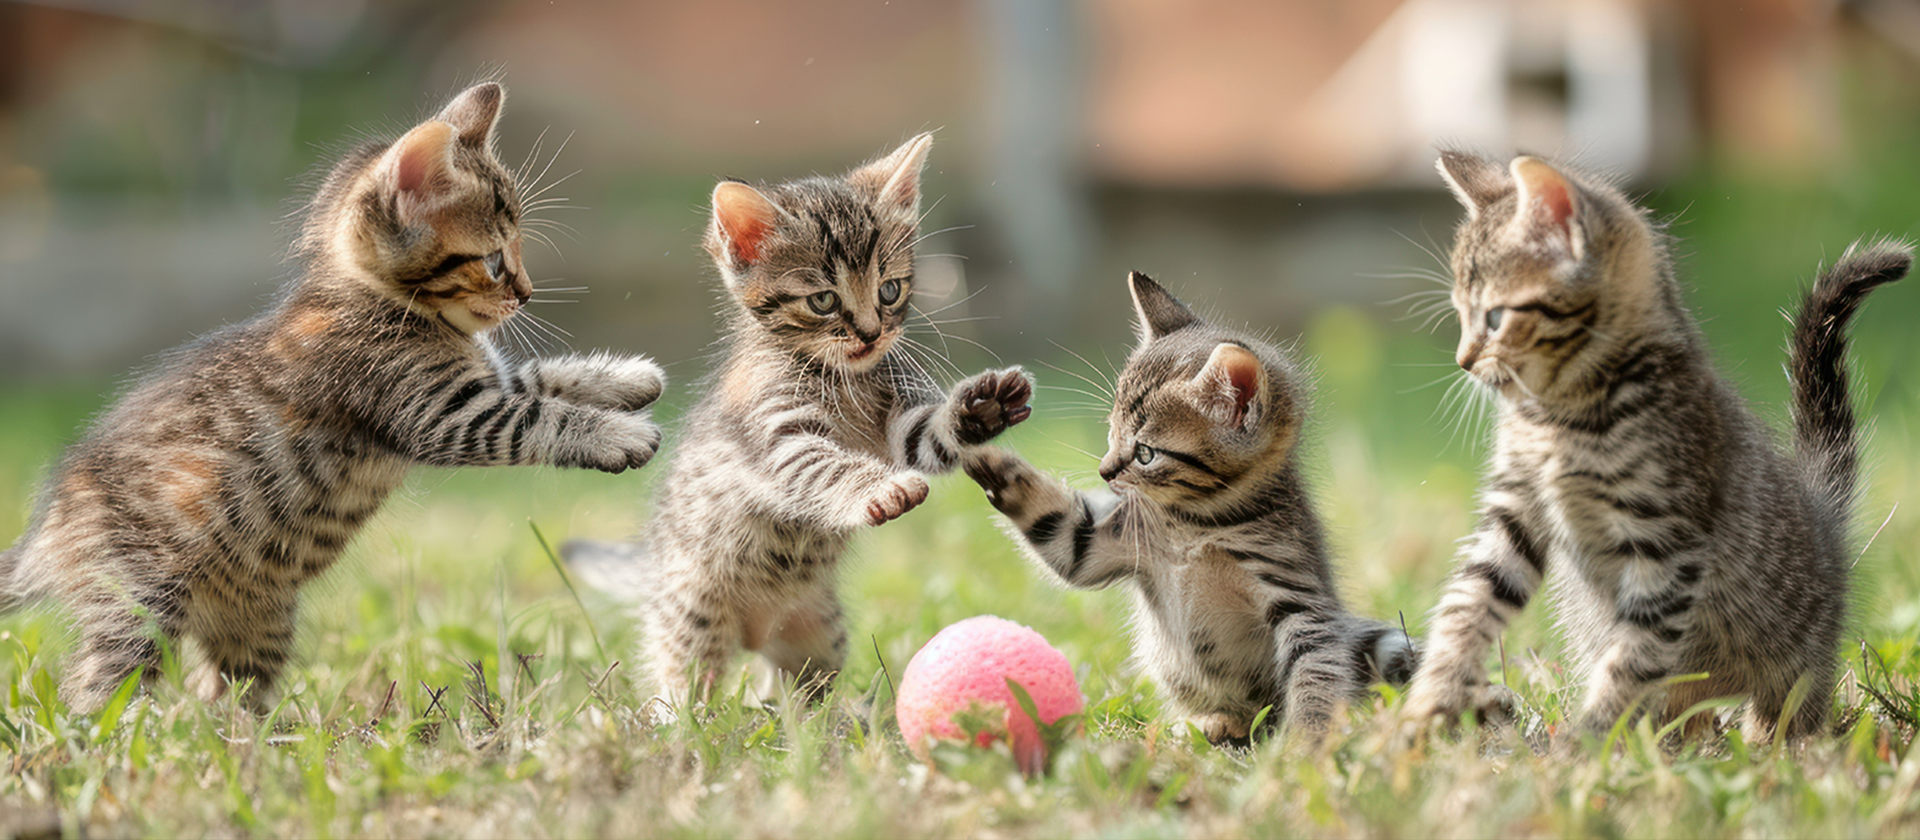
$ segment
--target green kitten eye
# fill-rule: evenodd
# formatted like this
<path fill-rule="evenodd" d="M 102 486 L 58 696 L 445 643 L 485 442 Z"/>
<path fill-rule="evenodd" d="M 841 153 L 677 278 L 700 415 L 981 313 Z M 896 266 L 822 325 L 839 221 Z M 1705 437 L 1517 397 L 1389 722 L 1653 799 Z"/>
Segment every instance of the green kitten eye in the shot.
<path fill-rule="evenodd" d="M 839 298 L 836 292 L 830 291 L 823 291 L 810 295 L 807 299 L 809 306 L 817 315 L 828 315 L 836 311 L 839 305 Z"/>
<path fill-rule="evenodd" d="M 1503 320 L 1505 307 L 1496 307 L 1486 312 L 1485 319 L 1488 331 L 1498 331 Z"/>
<path fill-rule="evenodd" d="M 1137 444 L 1134 455 L 1134 460 L 1139 464 L 1143 466 L 1150 464 L 1154 459 L 1156 455 L 1156 451 L 1151 447 L 1144 444 Z"/>
<path fill-rule="evenodd" d="M 897 279 L 890 279 L 881 284 L 878 290 L 878 296 L 881 304 L 890 306 L 899 300 L 901 296 L 901 282 Z"/>
<path fill-rule="evenodd" d="M 505 273 L 504 256 L 503 251 L 497 250 L 484 258 L 484 264 L 489 277 L 493 281 L 498 282 L 502 280 Z"/>

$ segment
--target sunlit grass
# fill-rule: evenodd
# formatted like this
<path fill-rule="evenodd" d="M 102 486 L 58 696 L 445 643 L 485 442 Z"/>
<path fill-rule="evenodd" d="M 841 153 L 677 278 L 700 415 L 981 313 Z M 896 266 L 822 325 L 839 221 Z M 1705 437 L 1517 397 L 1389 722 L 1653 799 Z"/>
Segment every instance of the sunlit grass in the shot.
<path fill-rule="evenodd" d="M 1181 722 L 1163 717 L 1152 688 L 1127 664 L 1130 602 L 1124 591 L 1063 591 L 1013 552 L 977 490 L 962 477 L 940 478 L 926 506 L 861 538 L 842 575 L 857 644 L 834 696 L 821 711 L 749 701 L 735 690 L 698 713 L 664 716 L 633 683 L 635 631 L 617 606 L 588 592 L 575 600 L 534 535 L 617 537 L 637 530 L 655 477 L 514 469 L 422 472 L 358 540 L 338 569 L 305 593 L 300 652 L 280 704 L 265 720 L 184 698 L 175 656 L 153 692 L 93 718 L 70 716 L 52 692 L 69 639 L 60 615 L 44 607 L 0 618 L 0 829 L 155 835 L 897 836 L 901 835 L 1334 836 L 1694 835 L 1901 836 L 1919 829 L 1920 757 L 1910 750 L 1920 704 L 1920 592 L 1914 519 L 1895 517 L 1861 562 L 1857 644 L 1849 645 L 1834 736 L 1785 747 L 1745 745 L 1735 734 L 1669 752 L 1649 727 L 1628 728 L 1569 757 L 1534 752 L 1576 701 L 1543 609 L 1530 610 L 1488 665 L 1524 697 L 1530 717 L 1520 726 L 1412 747 L 1389 736 L 1392 691 L 1362 706 L 1323 752 L 1308 755 L 1271 742 L 1245 754 L 1205 748 Z M 1431 412 L 1431 396 L 1354 392 L 1431 349 L 1328 328 L 1310 337 L 1307 353 L 1347 352 L 1340 342 L 1377 341 L 1368 371 L 1327 366 L 1311 459 L 1339 551 L 1345 594 L 1357 609 L 1386 616 L 1402 611 L 1417 634 L 1457 539 L 1469 529 L 1480 426 L 1448 449 L 1444 431 L 1405 417 Z M 1086 732 L 1056 755 L 1048 778 L 1023 781 L 1005 753 L 940 749 L 930 769 L 908 755 L 891 720 L 891 687 L 916 648 L 946 623 L 987 612 L 1035 626 L 1075 661 L 1089 705 Z M 18 389 L 8 395 L 0 425 L 0 539 L 22 528 L 33 479 L 100 399 L 92 389 Z M 1861 517 L 1870 532 L 1894 502 L 1920 511 L 1920 481 L 1904 426 L 1915 405 L 1880 404 L 1873 487 Z M 1095 418 L 1049 415 L 1043 411 L 1007 440 L 1042 465 L 1086 482 L 1103 440 Z"/>

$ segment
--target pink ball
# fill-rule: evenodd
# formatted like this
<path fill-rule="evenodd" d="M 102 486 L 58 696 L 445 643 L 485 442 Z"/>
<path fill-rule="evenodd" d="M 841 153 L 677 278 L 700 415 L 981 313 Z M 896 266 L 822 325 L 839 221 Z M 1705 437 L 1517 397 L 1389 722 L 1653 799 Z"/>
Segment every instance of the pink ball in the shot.
<path fill-rule="evenodd" d="M 1031 717 L 1024 712 L 1005 682 L 1011 677 L 1031 695 L 1042 722 L 1050 723 L 1083 709 L 1083 699 L 1067 658 L 1035 630 L 996 616 L 977 616 L 951 624 L 933 637 L 910 661 L 899 685 L 895 709 L 903 736 L 918 757 L 927 760 L 931 739 L 964 740 L 965 733 L 952 717 L 973 705 L 1004 710 L 1003 718 L 1013 754 L 1024 772 L 1035 773 L 1044 768 L 1047 747 Z M 990 744 L 994 734 L 984 732 L 979 735 L 979 746 Z"/>

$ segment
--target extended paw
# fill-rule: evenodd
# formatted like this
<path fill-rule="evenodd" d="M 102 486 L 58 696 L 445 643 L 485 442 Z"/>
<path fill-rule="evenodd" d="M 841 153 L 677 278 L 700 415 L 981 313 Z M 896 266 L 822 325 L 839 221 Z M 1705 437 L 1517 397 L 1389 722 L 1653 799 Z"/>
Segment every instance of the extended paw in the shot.
<path fill-rule="evenodd" d="M 588 453 L 582 465 L 602 471 L 615 474 L 645 466 L 656 455 L 662 440 L 661 428 L 645 416 L 626 413 L 610 413 L 605 416 L 605 426 L 594 442 L 594 451 Z"/>
<path fill-rule="evenodd" d="M 922 503 L 928 497 L 929 487 L 925 479 L 917 473 L 905 472 L 891 477 L 881 484 L 877 493 L 866 502 L 867 524 L 876 526 L 895 519 Z"/>
<path fill-rule="evenodd" d="M 645 408 L 659 398 L 665 387 L 665 376 L 656 364 L 644 357 L 596 354 L 545 361 L 538 370 L 536 383 L 541 393 L 580 405 L 630 412 Z"/>
<path fill-rule="evenodd" d="M 967 453 L 962 460 L 962 468 L 984 491 L 990 503 L 1004 513 L 1015 515 L 1024 508 L 1029 486 L 1026 463 L 1016 455 L 997 448 L 983 448 Z"/>
<path fill-rule="evenodd" d="M 965 445 L 981 445 L 1031 415 L 1032 380 L 1019 366 L 1001 370 L 985 372 L 957 385 L 953 392 L 954 430 L 956 440 Z"/>

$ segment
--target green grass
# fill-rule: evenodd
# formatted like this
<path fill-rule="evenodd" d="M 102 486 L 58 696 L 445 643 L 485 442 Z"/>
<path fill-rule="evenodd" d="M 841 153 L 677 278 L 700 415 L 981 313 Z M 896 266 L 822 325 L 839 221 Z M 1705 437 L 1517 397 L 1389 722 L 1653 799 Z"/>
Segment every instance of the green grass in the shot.
<path fill-rule="evenodd" d="M 328 577 L 305 592 L 301 650 L 279 707 L 265 720 L 186 698 L 173 660 L 154 691 L 93 718 L 69 715 L 51 692 L 70 640 L 59 614 L 44 608 L 0 616 L 0 831 L 56 827 L 69 835 L 474 836 L 1496 836 L 1911 836 L 1920 826 L 1920 756 L 1911 750 L 1920 698 L 1920 580 L 1914 564 L 1920 519 L 1896 516 L 1860 565 L 1858 635 L 1872 651 L 1849 645 L 1833 737 L 1782 747 L 1748 747 L 1735 735 L 1665 752 L 1644 726 L 1568 756 L 1537 755 L 1526 743 L 1559 726 L 1573 695 L 1543 609 L 1529 611 L 1488 666 L 1527 700 L 1527 724 L 1413 747 L 1389 738 L 1390 693 L 1364 705 L 1323 752 L 1309 754 L 1272 742 L 1243 753 L 1211 749 L 1162 712 L 1151 687 L 1127 665 L 1129 600 L 1123 592 L 1064 592 L 1015 554 L 977 490 L 963 478 L 942 478 L 924 507 L 861 538 L 845 566 L 844 587 L 858 644 L 834 696 L 820 712 L 723 697 L 702 713 L 659 721 L 631 680 L 634 631 L 616 607 L 587 593 L 577 602 L 534 537 L 621 536 L 636 527 L 657 473 L 612 476 L 542 469 L 420 471 Z M 1393 338 L 1369 321 L 1333 312 L 1308 331 L 1303 350 L 1343 362 L 1324 364 L 1313 458 L 1351 604 L 1382 616 L 1402 611 L 1417 633 L 1448 567 L 1453 540 L 1469 531 L 1481 427 L 1449 432 L 1434 390 L 1397 393 L 1426 378 L 1446 339 Z M 1059 750 L 1049 777 L 1023 781 L 1004 751 L 939 750 L 930 769 L 909 756 L 891 719 L 891 688 L 914 651 L 944 624 L 987 612 L 1035 626 L 1076 662 L 1089 705 L 1085 733 Z M 0 407 L 0 540 L 20 532 L 35 478 L 98 400 L 99 388 L 12 388 Z M 1880 400 L 1872 487 L 1861 517 L 1870 531 L 1894 502 L 1920 510 L 1920 476 L 1905 428 L 1920 402 L 1896 393 Z M 1060 392 L 1042 391 L 1040 415 L 1008 440 L 1043 466 L 1088 480 L 1103 435 L 1095 419 L 1045 408 Z M 1041 367 L 1045 383 L 1070 379 Z"/>

